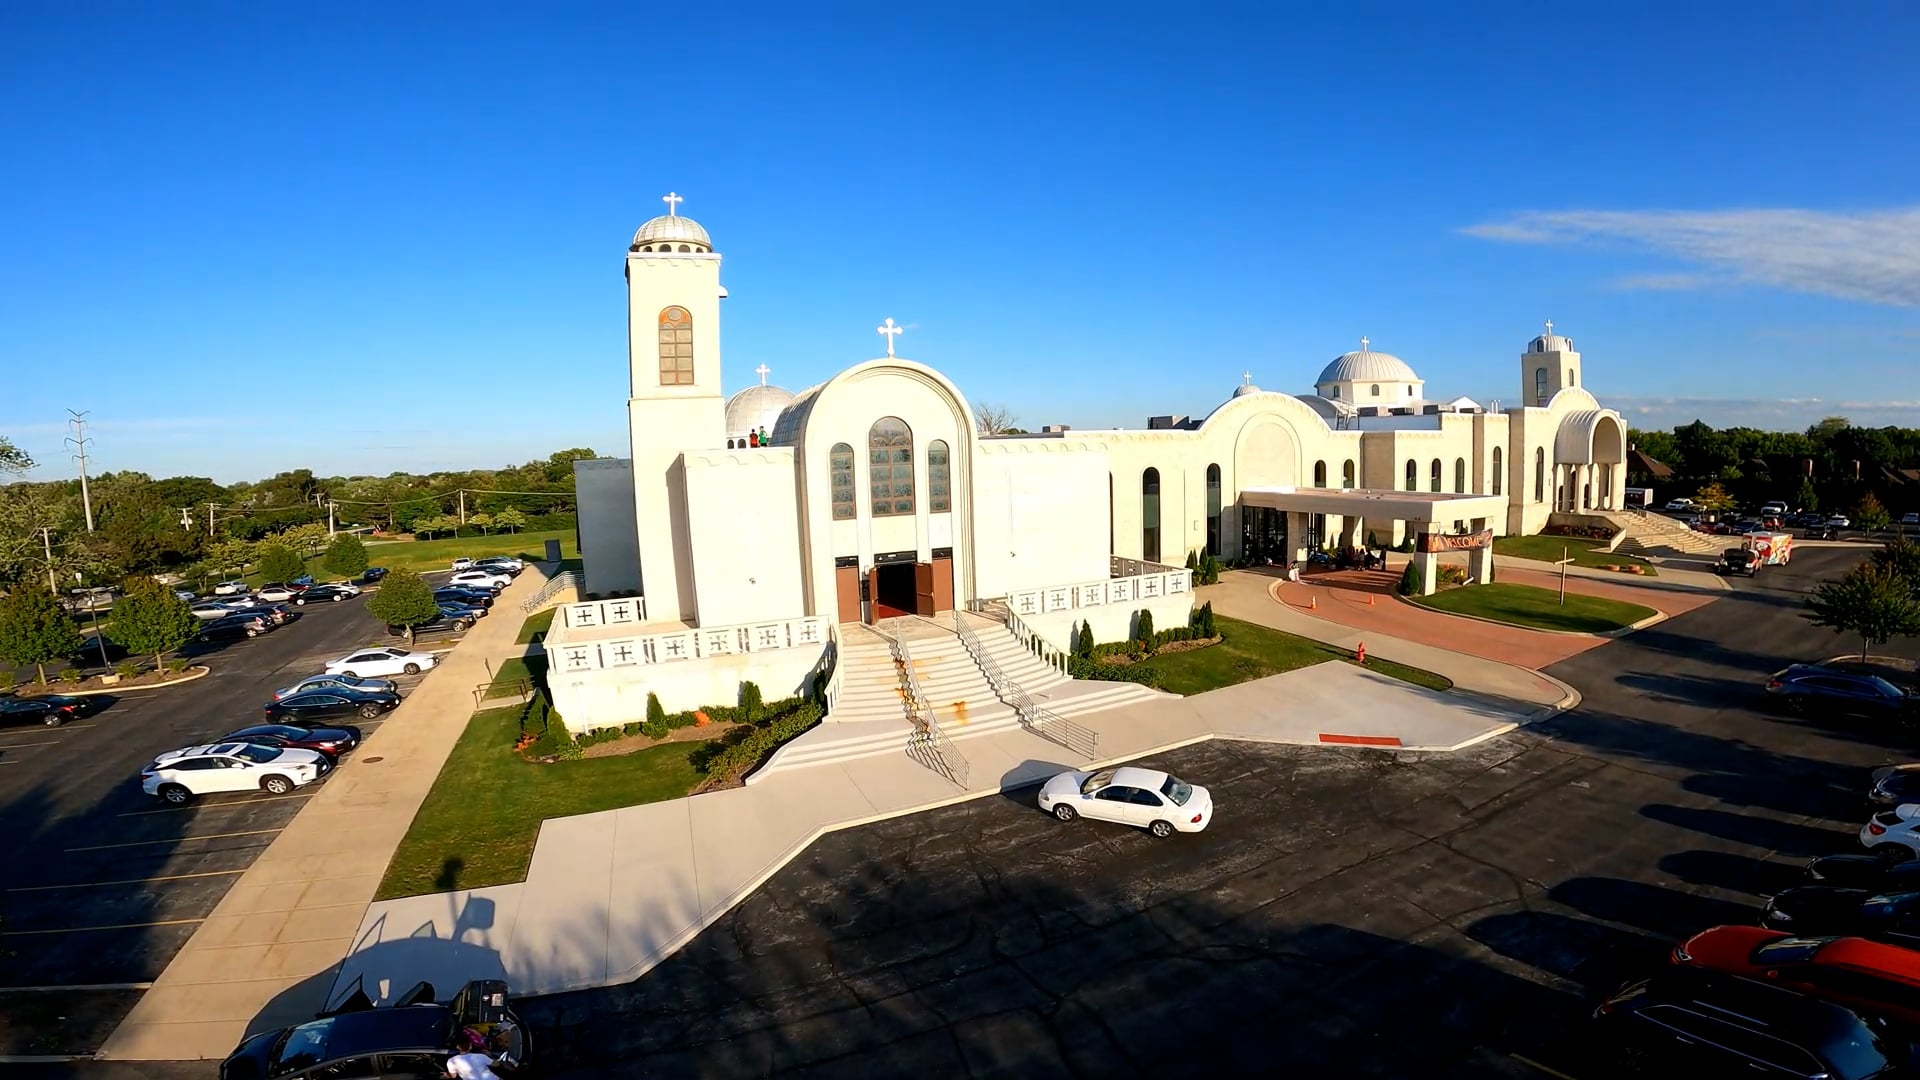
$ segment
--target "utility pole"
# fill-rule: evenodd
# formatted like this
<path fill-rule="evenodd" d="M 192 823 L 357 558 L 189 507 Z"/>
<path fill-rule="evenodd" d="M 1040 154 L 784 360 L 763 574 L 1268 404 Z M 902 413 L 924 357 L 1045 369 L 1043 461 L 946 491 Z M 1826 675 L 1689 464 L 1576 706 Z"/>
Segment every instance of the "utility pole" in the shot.
<path fill-rule="evenodd" d="M 214 530 L 214 515 L 215 509 L 219 504 L 207 502 L 208 513 L 207 526 L 209 539 L 213 538 Z"/>
<path fill-rule="evenodd" d="M 181 523 L 183 530 L 190 531 L 195 525 L 194 517 L 191 507 L 179 508 L 181 515 Z"/>
<path fill-rule="evenodd" d="M 331 540 L 335 535 L 336 530 L 335 517 L 336 503 L 330 499 L 327 503 L 328 519 L 328 535 Z"/>
<path fill-rule="evenodd" d="M 89 532 L 94 531 L 94 521 L 91 509 L 87 469 L 86 446 L 91 440 L 86 437 L 85 432 L 87 412 L 79 412 L 69 409 L 69 424 L 75 433 L 64 440 L 75 448 L 73 456 L 78 463 L 86 524 Z"/>
<path fill-rule="evenodd" d="M 461 488 L 458 492 L 459 500 L 459 518 L 460 524 L 464 526 L 467 521 L 465 498 L 466 490 Z"/>
<path fill-rule="evenodd" d="M 45 555 L 50 593 L 57 597 L 58 589 L 55 577 L 50 541 L 50 528 L 43 526 L 40 530 L 43 536 L 43 546 Z"/>

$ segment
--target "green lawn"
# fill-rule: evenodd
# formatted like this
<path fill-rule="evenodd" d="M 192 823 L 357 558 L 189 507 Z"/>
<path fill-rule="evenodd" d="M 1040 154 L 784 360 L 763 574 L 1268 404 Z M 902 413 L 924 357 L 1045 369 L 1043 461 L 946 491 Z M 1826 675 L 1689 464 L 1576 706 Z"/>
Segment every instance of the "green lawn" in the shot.
<path fill-rule="evenodd" d="M 529 616 L 524 620 L 516 638 L 516 644 L 530 644 L 536 635 L 543 635 L 549 630 L 558 608 L 549 608 Z"/>
<path fill-rule="evenodd" d="M 542 656 L 511 657 L 503 661 L 495 671 L 494 677 L 485 697 L 491 698 L 511 696 L 517 693 L 522 682 L 530 682 L 537 686 L 541 685 L 547 668 L 546 658 Z"/>
<path fill-rule="evenodd" d="M 705 778 L 688 761 L 701 742 L 669 743 L 621 756 L 562 761 L 545 765 L 527 763 L 513 752 L 521 710 L 517 707 L 486 710 L 473 715 L 390 863 L 376 900 L 523 881 L 541 822 L 547 818 L 582 814 L 686 796 Z"/>
<path fill-rule="evenodd" d="M 1658 614 L 1650 607 L 1604 598 L 1568 592 L 1563 605 L 1556 590 L 1497 582 L 1490 584 L 1458 587 L 1413 600 L 1426 606 L 1450 613 L 1474 616 L 1528 628 L 1591 633 L 1614 631 Z"/>
<path fill-rule="evenodd" d="M 1598 568 L 1607 565 L 1641 565 L 1644 569 L 1640 576 L 1651 577 L 1658 576 L 1656 568 L 1644 560 L 1633 556 L 1606 551 L 1593 540 L 1585 538 L 1542 535 L 1498 537 L 1494 541 L 1495 554 L 1549 563 L 1554 563 L 1563 558 L 1570 558 L 1576 566 Z"/>
<path fill-rule="evenodd" d="M 543 532 L 503 533 L 480 537 L 440 539 L 423 541 L 397 541 L 368 543 L 367 548 L 370 564 L 387 568 L 423 571 L 448 569 L 453 559 L 464 556 L 476 558 L 493 555 L 512 555 L 531 562 L 545 560 L 545 540 L 552 539 L 561 541 L 563 559 L 579 557 L 575 531 L 569 529 Z M 309 562 L 310 568 L 320 567 L 320 558 L 315 558 Z M 322 570 L 311 569 L 317 580 L 322 579 Z"/>
<path fill-rule="evenodd" d="M 1214 623 L 1225 640 L 1211 647 L 1164 654 L 1140 662 L 1134 666 L 1155 672 L 1166 690 L 1186 696 L 1329 661 L 1353 662 L 1353 653 L 1330 645 L 1219 615 Z M 1451 689 L 1451 681 L 1438 674 L 1373 658 L 1365 665 L 1367 669 L 1435 690 Z"/>

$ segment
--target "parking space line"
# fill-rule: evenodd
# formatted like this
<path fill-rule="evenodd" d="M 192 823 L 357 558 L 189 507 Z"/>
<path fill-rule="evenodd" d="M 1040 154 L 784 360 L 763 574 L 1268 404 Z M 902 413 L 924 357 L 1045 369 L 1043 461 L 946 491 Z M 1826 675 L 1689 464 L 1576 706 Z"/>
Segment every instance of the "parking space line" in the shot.
<path fill-rule="evenodd" d="M 309 798 L 318 792 L 302 792 L 293 794 L 234 800 L 223 802 L 197 802 L 184 806 L 173 806 L 147 810 L 118 813 L 115 817 L 141 816 L 197 810 L 213 810 L 237 807 L 250 807 L 271 801 L 282 801 Z"/>
<path fill-rule="evenodd" d="M 245 873 L 245 869 L 238 869 L 158 876 L 136 879 L 127 879 L 99 882 L 86 882 L 24 887 L 14 887 L 3 890 L 8 893 L 12 893 L 126 885 L 134 885 L 158 882 L 236 875 Z"/>
<path fill-rule="evenodd" d="M 0 937 L 31 936 L 129 929 L 140 929 L 179 925 L 199 924 L 206 921 L 202 918 L 191 918 L 137 923 L 46 929 L 0 931 Z"/>
<path fill-rule="evenodd" d="M 1519 1054 L 1510 1054 L 1509 1058 L 1560 1080 L 1576 1080 L 1570 1075 L 1545 1065 Z"/>
<path fill-rule="evenodd" d="M 66 848 L 64 852 L 69 853 L 115 849 L 137 846 L 150 846 L 156 844 L 181 843 L 190 841 L 272 834 L 280 832 L 282 828 L 267 829 L 203 835 L 168 838 L 144 841 Z"/>
<path fill-rule="evenodd" d="M 45 746 L 58 745 L 61 740 L 54 740 L 43 742 L 9 743 L 0 743 L 0 750 Z"/>

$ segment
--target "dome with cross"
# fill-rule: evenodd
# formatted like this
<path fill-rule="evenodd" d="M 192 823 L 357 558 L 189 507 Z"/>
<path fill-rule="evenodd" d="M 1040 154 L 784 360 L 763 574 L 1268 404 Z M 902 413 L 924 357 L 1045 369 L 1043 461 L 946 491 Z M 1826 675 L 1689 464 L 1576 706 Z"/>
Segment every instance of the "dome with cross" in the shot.
<path fill-rule="evenodd" d="M 1369 338 L 1362 337 L 1361 348 L 1338 356 L 1325 367 L 1315 382 L 1315 392 L 1322 397 L 1357 404 L 1387 404 L 1419 399 L 1424 384 L 1411 367 L 1398 357 L 1371 349 Z"/>
<path fill-rule="evenodd" d="M 770 385 L 766 381 L 770 370 L 764 363 L 754 369 L 761 382 L 736 392 L 727 401 L 725 407 L 725 430 L 730 441 L 738 441 L 744 445 L 752 445 L 752 436 L 763 430 L 770 435 L 780 412 L 795 400 L 795 395 L 781 387 Z"/>
<path fill-rule="evenodd" d="M 645 222 L 636 232 L 629 249 L 633 252 L 711 253 L 712 247 L 707 231 L 694 220 L 677 214 L 677 204 L 685 200 L 676 193 L 670 193 L 661 200 L 667 203 L 668 213 Z"/>

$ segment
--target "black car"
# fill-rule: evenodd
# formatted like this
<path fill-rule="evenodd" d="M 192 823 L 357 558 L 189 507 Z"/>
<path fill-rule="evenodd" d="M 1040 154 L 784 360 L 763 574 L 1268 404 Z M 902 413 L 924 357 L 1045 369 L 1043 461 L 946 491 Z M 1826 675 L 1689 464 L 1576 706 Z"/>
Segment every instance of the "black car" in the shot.
<path fill-rule="evenodd" d="M 361 576 L 362 583 L 376 583 L 383 579 L 388 573 L 388 569 L 383 567 L 371 566 L 364 571 Z"/>
<path fill-rule="evenodd" d="M 1876 1080 L 1910 1077 L 1907 1046 L 1879 1022 L 1866 1020 L 1846 1008 L 1763 982 L 1696 967 L 1677 966 L 1626 986 L 1596 1009 L 1595 1020 L 1607 1031 L 1606 1043 L 1617 1057 L 1620 1072 L 1641 1075 L 1704 1077 L 1754 1076 Z"/>
<path fill-rule="evenodd" d="M 524 563 L 516 559 L 511 560 L 500 557 L 486 557 L 477 560 L 472 564 L 472 569 L 486 569 L 504 573 L 511 577 L 517 577 L 524 571 L 525 567 Z"/>
<path fill-rule="evenodd" d="M 525 1027 L 511 1010 L 505 982 L 495 980 L 469 982 L 447 1005 L 433 1004 L 433 986 L 422 982 L 387 1006 L 374 1008 L 364 992 L 356 987 L 347 1004 L 311 1022 L 246 1038 L 220 1066 L 220 1080 L 310 1080 L 351 1077 L 445 1077 L 447 1059 L 479 1039 L 498 1072 L 507 1077 L 529 1062 L 532 1047 Z"/>
<path fill-rule="evenodd" d="M 466 620 L 470 623 L 484 617 L 488 614 L 487 610 L 473 607 L 460 602 L 442 600 L 437 603 L 442 616 L 456 620 Z"/>
<path fill-rule="evenodd" d="M 294 748 L 312 750 L 337 763 L 338 758 L 356 748 L 362 739 L 361 730 L 351 727 L 323 727 L 284 723 L 274 724 L 270 723 L 248 727 L 221 737 L 219 743 L 242 742 L 279 748 Z"/>
<path fill-rule="evenodd" d="M 450 618 L 444 611 L 429 622 L 416 625 L 411 629 L 415 637 L 430 636 L 463 632 L 471 627 L 475 620 L 470 617 Z M 396 624 L 388 624 L 386 628 L 389 635 L 399 637 L 407 634 L 407 627 Z"/>
<path fill-rule="evenodd" d="M 36 723 L 51 727 L 60 725 L 86 715 L 93 710 L 89 698 L 60 695 L 50 695 L 42 697 L 0 697 L 0 724 Z"/>
<path fill-rule="evenodd" d="M 1820 857 L 1809 862 L 1803 870 L 1809 883 L 1836 888 L 1870 890 L 1876 893 L 1890 893 L 1920 890 L 1920 860 L 1892 862 L 1875 854 L 1845 854 Z"/>
<path fill-rule="evenodd" d="M 1872 774 L 1873 783 L 1867 798 L 1868 807 L 1873 811 L 1888 810 L 1905 803 L 1920 802 L 1920 764 L 1905 764 L 1878 768 Z"/>
<path fill-rule="evenodd" d="M 1811 885 L 1791 888 L 1769 898 L 1763 910 L 1759 925 L 1801 936 L 1857 936 L 1908 947 L 1920 946 L 1920 892 L 1879 893 L 1869 889 Z"/>
<path fill-rule="evenodd" d="M 300 614 L 292 607 L 284 603 L 267 604 L 263 603 L 237 609 L 230 613 L 234 615 L 249 615 L 258 616 L 267 620 L 275 627 L 284 625 L 298 618 Z"/>
<path fill-rule="evenodd" d="M 211 621 L 201 628 L 197 636 L 201 641 L 231 640 L 256 637 L 271 631 L 275 625 L 271 619 L 252 614 L 228 615 Z"/>
<path fill-rule="evenodd" d="M 436 601 L 466 607 L 483 609 L 490 608 L 495 600 L 495 594 L 490 591 L 459 586 L 446 586 L 434 590 L 433 595 Z"/>
<path fill-rule="evenodd" d="M 1914 698 L 1879 676 L 1854 674 L 1818 665 L 1793 665 L 1773 674 L 1765 686 L 1770 698 L 1790 712 L 1801 715 L 1814 712 L 1889 720 L 1909 718 L 1914 714 Z"/>
<path fill-rule="evenodd" d="M 322 602 L 341 602 L 348 599 L 353 595 L 346 590 L 334 585 L 313 585 L 295 597 L 293 603 L 299 606 Z"/>
<path fill-rule="evenodd" d="M 1757 553 L 1745 548 L 1730 548 L 1725 550 L 1715 566 L 1716 572 L 1724 576 L 1756 576 L 1761 561 Z"/>
<path fill-rule="evenodd" d="M 302 723 L 355 715 L 371 720 L 396 707 L 401 700 L 398 694 L 389 692 L 351 693 L 335 690 L 321 690 L 296 694 L 264 705 L 266 719 Z"/>

